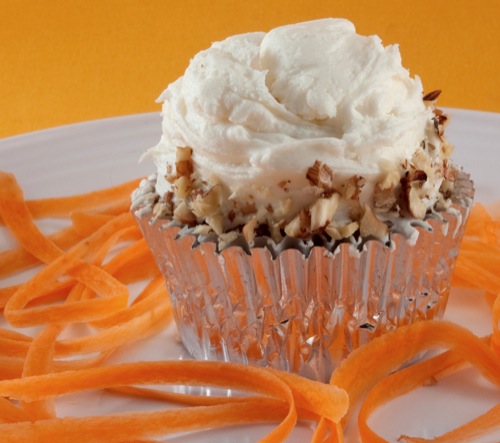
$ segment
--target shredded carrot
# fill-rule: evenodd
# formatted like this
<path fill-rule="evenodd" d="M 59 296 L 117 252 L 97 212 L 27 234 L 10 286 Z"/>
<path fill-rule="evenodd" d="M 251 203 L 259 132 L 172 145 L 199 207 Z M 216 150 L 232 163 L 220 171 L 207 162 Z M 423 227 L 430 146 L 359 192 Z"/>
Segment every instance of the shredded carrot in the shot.
<path fill-rule="evenodd" d="M 239 404 L 221 405 L 161 411 L 82 418 L 67 417 L 49 420 L 40 420 L 33 423 L 29 422 L 22 422 L 5 425 L 0 425 L 0 432 L 4 443 L 35 442 L 84 443 L 110 443 L 132 441 L 144 441 L 143 438 L 182 432 L 216 428 L 238 424 L 276 422 L 282 418 L 282 410 L 277 409 L 274 402 L 270 403 L 263 397 L 257 402 L 247 402 Z M 274 432 L 259 440 L 264 443 L 282 441 L 287 433 L 280 428 L 276 428 Z"/>
<path fill-rule="evenodd" d="M 92 325 L 98 328 L 107 328 L 129 322 L 132 319 L 145 314 L 164 304 L 170 307 L 170 300 L 164 284 L 164 280 L 162 276 L 155 277 L 127 308 L 98 321 L 93 322 Z"/>
<path fill-rule="evenodd" d="M 25 248 L 15 248 L 7 251 L 0 252 L 0 278 L 15 274 L 40 264 L 41 262 L 38 258 L 29 253 Z M 65 250 L 83 238 L 71 227 L 67 227 L 49 236 L 47 238 L 59 248 Z"/>
<path fill-rule="evenodd" d="M 435 384 L 438 380 L 456 372 L 466 366 L 467 362 L 463 355 L 455 351 L 455 350 L 445 352 L 435 357 L 419 362 L 393 373 L 379 381 L 369 392 L 363 401 L 358 417 L 358 424 L 361 437 L 363 441 L 384 442 L 386 441 L 374 433 L 367 423 L 369 415 L 378 407 L 396 397 L 404 394 L 418 387 Z"/>
<path fill-rule="evenodd" d="M 334 372 L 330 382 L 349 391 L 351 404 L 356 403 L 368 389 L 372 387 L 376 381 L 384 378 L 410 360 L 424 351 L 441 347 L 451 348 L 473 364 L 493 383 L 500 384 L 500 362 L 485 343 L 464 327 L 448 322 L 435 320 L 437 321 L 418 322 L 412 325 L 401 327 L 396 331 L 392 331 L 385 334 L 362 347 L 359 351 L 355 350 L 349 356 Z M 365 369 L 368 365 L 371 369 L 368 374 Z M 380 361 L 380 355 L 384 356 L 383 361 Z"/>
<path fill-rule="evenodd" d="M 4 315 L 11 325 L 18 327 L 24 327 L 56 322 L 66 323 L 84 321 L 89 318 L 103 318 L 126 307 L 128 296 L 128 288 L 105 272 L 101 268 L 77 264 L 63 256 L 46 267 L 43 271 L 17 290 L 10 299 L 4 309 Z M 73 273 L 80 272 L 82 280 L 94 291 L 103 297 L 73 302 L 69 304 L 27 307 L 28 303 L 40 294 L 40 289 L 47 282 L 52 283 L 60 276 L 59 272 L 68 269 Z"/>
<path fill-rule="evenodd" d="M 0 215 L 3 219 L 6 226 L 23 247 L 27 251 L 40 260 L 47 263 L 58 257 L 61 250 L 52 242 L 45 237 L 36 226 L 23 197 L 23 192 L 12 174 L 0 172 Z"/>
<path fill-rule="evenodd" d="M 65 197 L 50 198 L 35 200 L 28 200 L 26 203 L 30 212 L 35 219 L 44 218 L 68 218 L 72 212 L 89 212 L 87 211 L 116 213 L 127 212 L 130 206 L 130 196 L 133 190 L 137 188 L 141 179 L 136 179 L 116 186 L 96 191 Z M 1 175 L 7 173 L 0 171 Z M 0 222 L 2 218 L 0 215 Z"/>
<path fill-rule="evenodd" d="M 28 377 L 34 375 L 39 375 L 53 372 L 54 342 L 61 329 L 58 325 L 50 325 L 39 333 L 33 340 L 30 345 L 25 361 L 23 369 L 22 377 Z M 37 419 L 46 419 L 55 417 L 55 407 L 53 399 L 31 402 L 20 402 L 21 408 L 25 410 L 28 414 Z"/>
<path fill-rule="evenodd" d="M 169 302 L 165 301 L 150 311 L 141 315 L 135 317 L 127 321 L 87 336 L 59 341 L 56 347 L 56 356 L 64 356 L 83 353 L 89 353 L 106 351 L 111 350 L 119 346 L 127 344 L 133 341 L 145 338 L 164 328 L 165 325 L 171 321 L 172 315 L 171 307 Z"/>
<path fill-rule="evenodd" d="M 157 276 L 159 271 L 144 238 L 132 244 L 112 258 L 102 267 L 113 276 L 123 283 L 129 283 Z"/>
<path fill-rule="evenodd" d="M 82 237 L 86 237 L 90 235 L 101 227 L 108 222 L 112 220 L 115 216 L 105 213 L 99 213 L 71 212 L 70 217 L 73 229 Z"/>
<path fill-rule="evenodd" d="M 100 268 L 82 261 L 90 254 L 95 251 L 100 243 L 107 239 L 118 229 L 126 228 L 130 221 L 128 213 L 115 218 L 85 240 L 65 253 L 51 249 L 50 254 L 57 255 L 51 262 L 34 277 L 16 291 L 10 299 L 4 309 L 4 314 L 7 320 L 14 326 L 27 326 L 58 321 L 83 321 L 91 315 L 97 315 L 106 316 L 107 313 L 117 311 L 124 308 L 128 300 L 128 289 L 109 274 Z M 79 301 L 68 304 L 26 308 L 27 303 L 39 296 L 42 288 L 51 283 L 66 273 L 70 274 L 103 297 L 101 298 Z"/>
<path fill-rule="evenodd" d="M 4 330 L 0 330 L 0 354 L 3 355 L 15 357 L 25 357 L 27 353 L 32 340 L 31 337 L 26 336 L 21 334 L 12 335 L 14 332 L 7 330 L 2 329 Z"/>
<path fill-rule="evenodd" d="M 0 397 L 0 423 L 8 423 L 25 422 L 32 421 L 33 417 L 21 409 L 17 407 L 12 403 L 10 401 Z"/>
<path fill-rule="evenodd" d="M 425 442 L 444 443 L 454 443 L 458 441 L 468 441 L 498 427 L 500 422 L 500 404 L 498 404 L 480 416 L 463 425 L 458 428 L 440 436 L 430 439 L 405 436 L 400 437 L 401 440 L 408 443 L 421 443 Z"/>
<path fill-rule="evenodd" d="M 9 328 L 0 329 L 0 434 L 3 442 L 39 441 L 70 442 L 152 442 L 165 435 L 247 423 L 275 422 L 276 427 L 260 441 L 275 442 L 286 440 L 299 418 L 318 423 L 312 442 L 344 442 L 342 426 L 360 403 L 358 422 L 360 436 L 363 442 L 384 442 L 368 425 L 368 417 L 381 405 L 420 386 L 434 383 L 468 365 L 473 365 L 492 383 L 500 385 L 500 279 L 496 274 L 500 264 L 500 219 L 483 205 L 477 204 L 472 210 L 453 279 L 454 285 L 484 290 L 492 313 L 492 335 L 482 340 L 461 326 L 438 320 L 419 322 L 385 334 L 351 353 L 333 373 L 330 384 L 315 382 L 281 371 L 229 363 L 185 361 L 140 362 L 103 366 L 112 354 L 133 342 L 157 333 L 172 321 L 172 307 L 161 275 L 129 211 L 129 197 L 140 181 L 134 180 L 115 187 L 74 196 L 25 201 L 22 189 L 13 175 L 0 171 L 0 220 L 19 243 L 18 247 L 0 253 L 0 280 L 41 264 L 35 275 L 0 289 L 0 308 Z M 180 404 L 179 408 L 146 412 L 123 413 L 110 416 L 58 417 L 53 402 L 60 396 L 92 389 L 107 390 L 118 394 Z M 500 425 L 500 407 L 496 406 L 470 422 L 431 440 L 419 437 L 400 436 L 406 442 L 453 442 L 483 434 Z M 208 397 L 183 394 L 143 386 L 168 384 L 218 387 L 248 392 L 240 397 Z M 38 228 L 37 218 L 66 218 L 68 226 L 48 236 Z M 427 360 L 400 367 L 423 351 L 442 347 L 445 352 Z M 77 323 L 86 325 L 87 335 L 63 337 L 64 328 Z M 127 284 L 143 281 L 143 288 L 134 299 L 130 297 Z M 255 272 L 265 287 L 266 270 L 258 267 Z M 23 333 L 22 327 L 38 327 L 35 336 Z M 241 279 L 234 275 L 234 286 L 243 288 Z M 343 347 L 340 341 L 332 346 L 332 353 Z"/>
<path fill-rule="evenodd" d="M 36 401 L 78 391 L 124 385 L 170 383 L 222 387 L 254 392 L 282 400 L 288 404 L 288 410 L 280 423 L 263 441 L 282 441 L 292 430 L 297 418 L 295 401 L 307 410 L 316 409 L 318 401 L 326 417 L 331 420 L 336 420 L 344 414 L 348 406 L 347 397 L 344 391 L 334 386 L 325 385 L 288 374 L 277 374 L 265 369 L 244 365 L 213 362 L 172 361 L 165 362 L 134 363 L 69 372 L 28 377 L 15 380 L 0 381 L 0 395 L 13 399 L 27 401 Z M 123 441 L 124 439 L 150 437 L 158 434 L 139 433 L 141 428 L 133 429 L 127 426 L 126 420 L 122 418 L 123 426 L 132 434 L 128 435 L 117 433 L 107 437 L 109 441 Z M 168 431 L 173 433 L 177 429 L 172 421 L 184 414 L 193 421 L 196 429 L 196 418 L 203 424 L 198 412 L 194 407 L 190 413 L 180 410 L 161 430 L 162 434 Z M 230 413 L 222 420 L 226 424 L 237 423 L 244 418 Z M 228 413 L 234 406 L 237 411 L 240 404 L 210 406 L 205 408 L 225 408 Z M 86 425 L 91 426 L 94 422 L 114 420 L 110 417 L 89 419 Z M 77 436 L 73 435 L 74 441 L 93 441 Z M 137 414 L 129 419 L 134 422 L 134 418 L 148 414 Z M 299 383 L 287 384 L 289 380 L 296 381 L 300 379 Z M 5 436 L 4 430 L 0 425 L 0 433 Z M 256 404 L 264 404 L 262 398 Z M 211 422 L 211 427 L 218 424 Z M 260 416 L 263 420 L 267 416 Z"/>

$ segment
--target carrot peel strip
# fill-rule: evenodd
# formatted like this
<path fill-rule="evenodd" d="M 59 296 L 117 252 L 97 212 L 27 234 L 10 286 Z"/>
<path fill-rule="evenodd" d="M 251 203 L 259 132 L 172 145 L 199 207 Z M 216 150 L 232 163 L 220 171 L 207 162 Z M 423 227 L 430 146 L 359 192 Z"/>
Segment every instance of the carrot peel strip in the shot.
<path fill-rule="evenodd" d="M 321 421 L 313 437 L 314 443 L 343 442 L 341 422 L 368 390 L 357 420 L 364 441 L 383 442 L 366 424 L 371 412 L 381 404 L 418 386 L 453 372 L 470 362 L 495 384 L 500 384 L 500 296 L 489 296 L 493 322 L 493 331 L 489 345 L 457 325 L 442 321 L 421 322 L 387 334 L 352 353 L 334 373 L 330 385 L 322 385 L 291 374 L 240 365 L 211 362 L 152 362 L 99 367 L 118 347 L 156 332 L 172 319 L 172 310 L 161 276 L 128 210 L 130 192 L 137 186 L 138 180 L 105 190 L 70 197 L 25 201 L 20 187 L 12 175 L 0 171 L 0 219 L 21 243 L 21 248 L 0 253 L 0 278 L 43 261 L 48 264 L 25 284 L 0 289 L 0 302 L 6 319 L 16 327 L 39 325 L 47 327 L 34 338 L 0 329 L 0 395 L 18 400 L 21 407 L 0 397 L 0 432 L 3 441 L 107 441 L 126 441 L 145 442 L 168 433 L 254 422 L 277 421 L 279 425 L 261 441 L 280 441 L 288 436 L 299 417 Z M 476 205 L 471 214 L 453 280 L 472 288 L 484 289 L 491 294 L 500 294 L 500 280 L 496 275 L 500 260 L 500 222 L 490 215 L 484 206 Z M 121 414 L 107 417 L 55 418 L 52 408 L 52 398 L 89 389 L 102 389 L 196 405 L 190 408 L 144 413 Z M 235 399 L 197 398 L 138 387 L 144 384 L 182 384 L 227 387 L 249 391 L 255 395 Z M 500 407 L 494 408 L 466 424 L 430 441 L 449 442 L 487 431 L 500 421 Z M 35 218 L 46 217 L 71 217 L 72 226 L 46 237 L 35 224 Z M 97 330 L 87 336 L 57 340 L 64 325 L 80 321 Z M 439 356 L 387 375 L 420 352 L 437 347 L 451 349 Z M 150 282 L 133 303 L 129 303 L 126 283 L 148 278 Z M 98 351 L 98 356 L 64 361 L 53 358 L 86 354 Z M 126 242 L 126 247 L 106 262 L 113 245 Z M 404 436 L 409 443 L 429 440 Z"/>
<path fill-rule="evenodd" d="M 440 436 L 429 439 L 407 436 L 403 435 L 399 439 L 408 443 L 421 443 L 425 442 L 444 443 L 454 443 L 460 441 L 470 441 L 474 438 L 484 433 L 500 427 L 500 403 L 499 405 L 494 406 L 482 415 L 457 428 Z"/>
<path fill-rule="evenodd" d="M 103 189 L 86 193 L 64 197 L 49 198 L 33 200 L 27 200 L 26 205 L 35 218 L 68 218 L 72 212 L 98 211 L 101 212 L 116 213 L 117 209 L 121 212 L 127 212 L 130 205 L 130 196 L 133 190 L 139 186 L 140 179 L 136 179 L 118 185 Z"/>
<path fill-rule="evenodd" d="M 202 406 L 185 409 L 180 409 L 163 411 L 80 418 L 69 417 L 49 420 L 40 420 L 34 423 L 25 422 L 6 425 L 0 424 L 0 432 L 4 443 L 17 443 L 21 441 L 39 442 L 52 441 L 63 443 L 114 443 L 132 441 L 186 431 L 198 430 L 254 422 L 266 422 L 280 420 L 282 411 L 276 408 L 275 402 L 269 403 L 263 398 L 258 402 L 250 402 L 228 405 Z M 283 437 L 273 432 L 261 439 L 263 443 L 281 441 Z"/>
<path fill-rule="evenodd" d="M 0 382 L 0 396 L 27 401 L 35 401 L 73 392 L 91 389 L 101 389 L 121 385 L 168 383 L 226 387 L 230 386 L 245 391 L 251 390 L 257 393 L 284 400 L 288 403 L 289 409 L 282 421 L 263 441 L 274 441 L 285 438 L 294 426 L 297 418 L 295 406 L 295 397 L 308 399 L 308 391 L 317 382 L 305 381 L 300 385 L 288 385 L 279 377 L 267 370 L 250 366 L 215 362 L 175 361 L 171 362 L 158 362 L 123 364 L 118 366 L 97 368 L 36 376 Z M 322 401 L 336 401 L 336 408 L 340 408 L 338 400 L 332 397 L 332 392 L 337 397 L 345 397 L 344 410 L 334 411 L 337 416 L 342 416 L 347 408 L 347 400 L 344 392 L 334 387 L 331 391 L 327 390 Z M 306 402 L 303 406 L 307 409 L 312 404 Z"/>

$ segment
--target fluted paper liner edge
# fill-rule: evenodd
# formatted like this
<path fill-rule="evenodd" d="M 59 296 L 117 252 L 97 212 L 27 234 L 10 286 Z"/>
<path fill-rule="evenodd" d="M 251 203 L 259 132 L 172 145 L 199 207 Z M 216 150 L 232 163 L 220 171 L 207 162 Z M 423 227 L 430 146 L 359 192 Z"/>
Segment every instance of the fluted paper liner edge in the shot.
<path fill-rule="evenodd" d="M 277 252 L 265 246 L 247 248 L 233 245 L 219 252 L 216 243 L 209 241 L 200 243 L 191 235 L 179 235 L 182 228 L 175 226 L 164 226 L 165 221 L 158 220 L 153 223 L 151 214 L 143 211 L 134 211 L 138 223 L 166 282 L 173 306 L 175 320 L 184 346 L 195 358 L 257 364 L 295 372 L 313 379 L 327 381 L 332 371 L 349 352 L 386 331 L 417 321 L 442 317 L 447 303 L 452 275 L 473 197 L 473 184 L 463 172 L 458 179 L 452 209 L 428 218 L 424 227 L 417 227 L 419 233 L 415 245 L 399 234 L 392 235 L 392 243 L 390 247 L 376 240 L 369 240 L 359 248 L 348 242 L 337 244 L 332 252 L 323 246 L 306 245 L 283 248 Z"/>

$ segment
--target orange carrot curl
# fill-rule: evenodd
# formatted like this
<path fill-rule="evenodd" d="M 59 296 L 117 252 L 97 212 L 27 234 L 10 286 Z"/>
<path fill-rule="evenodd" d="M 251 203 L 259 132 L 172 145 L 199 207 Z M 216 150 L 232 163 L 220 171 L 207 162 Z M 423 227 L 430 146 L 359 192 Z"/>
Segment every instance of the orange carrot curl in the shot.
<path fill-rule="evenodd" d="M 0 171 L 0 222 L 19 243 L 16 247 L 0 252 L 0 280 L 17 275 L 17 283 L 0 286 L 0 309 L 8 326 L 0 330 L 0 433 L 2 442 L 151 442 L 168 434 L 243 424 L 273 422 L 276 426 L 261 442 L 284 442 L 300 419 L 317 423 L 312 442 L 343 442 L 343 426 L 359 405 L 358 428 L 362 442 L 385 442 L 368 425 L 369 416 L 383 404 L 420 386 L 431 384 L 467 366 L 475 366 L 488 381 L 500 386 L 500 279 L 497 274 L 500 264 L 500 222 L 481 204 L 473 208 L 454 275 L 454 284 L 484 290 L 492 313 L 492 328 L 490 337 L 479 338 L 465 328 L 449 322 L 433 320 L 402 327 L 378 338 L 352 352 L 333 373 L 330 384 L 324 384 L 281 371 L 238 364 L 192 361 L 160 361 L 105 365 L 112 354 L 130 344 L 159 332 L 172 322 L 173 313 L 163 279 L 129 211 L 129 196 L 140 180 L 134 180 L 114 187 L 73 196 L 25 201 L 22 189 L 12 174 Z M 132 397 L 149 398 L 169 404 L 165 408 L 149 412 L 130 412 L 105 416 L 59 417 L 53 401 L 61 396 L 89 390 L 105 390 Z M 480 416 L 432 440 L 436 442 L 463 441 L 490 431 L 500 425 L 500 407 L 496 406 Z M 247 394 L 236 397 L 210 397 L 182 394 L 163 389 L 164 385 L 209 386 L 238 390 Z M 47 236 L 38 228 L 37 219 L 46 217 L 66 219 L 68 226 Z M 68 337 L 62 333 L 73 324 L 86 324 L 88 334 Z M 437 356 L 402 367 L 421 353 L 431 349 L 443 349 Z M 128 284 L 141 282 L 143 288 L 136 297 L 130 296 Z M 400 436 L 403 442 L 423 442 L 428 440 L 415 436 Z M 22 278 L 20 272 L 36 267 L 33 276 Z M 28 334 L 27 327 L 35 327 L 37 332 Z"/>

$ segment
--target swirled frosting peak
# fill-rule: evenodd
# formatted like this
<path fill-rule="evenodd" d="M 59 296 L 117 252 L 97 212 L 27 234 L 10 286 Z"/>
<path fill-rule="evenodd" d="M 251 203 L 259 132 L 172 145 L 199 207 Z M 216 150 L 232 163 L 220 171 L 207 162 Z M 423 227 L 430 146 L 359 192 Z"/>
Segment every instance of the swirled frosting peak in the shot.
<path fill-rule="evenodd" d="M 433 100 L 425 102 L 421 81 L 402 66 L 397 45 L 384 46 L 378 36 L 360 36 L 352 23 L 343 19 L 324 19 L 276 28 L 267 33 L 259 32 L 232 36 L 199 53 L 193 58 L 183 76 L 168 86 L 159 99 L 163 104 L 162 136 L 158 145 L 150 150 L 158 169 L 157 192 L 174 209 L 188 215 L 192 223 L 207 223 L 206 215 L 197 204 L 215 189 L 217 194 L 212 203 L 219 208 L 209 215 L 208 224 L 222 232 L 249 224 L 271 227 L 273 232 L 293 231 L 291 222 L 301 217 L 301 226 L 309 220 L 308 235 L 320 224 L 356 228 L 366 213 L 400 215 L 405 211 L 418 218 L 441 199 L 440 188 L 446 171 L 443 165 L 449 153 L 437 121 Z M 409 204 L 411 191 L 418 196 L 419 206 L 412 209 Z M 406 204 L 400 202 L 401 195 L 406 195 Z M 209 223 L 216 214 L 218 222 Z M 411 184 L 418 179 L 418 187 Z"/>

